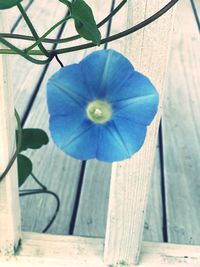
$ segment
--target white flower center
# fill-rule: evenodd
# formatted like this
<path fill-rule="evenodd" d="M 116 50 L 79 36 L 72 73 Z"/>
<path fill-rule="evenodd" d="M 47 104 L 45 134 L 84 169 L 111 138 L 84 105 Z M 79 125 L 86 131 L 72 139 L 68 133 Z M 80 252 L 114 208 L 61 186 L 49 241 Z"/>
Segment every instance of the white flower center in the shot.
<path fill-rule="evenodd" d="M 103 124 L 107 122 L 111 119 L 112 115 L 112 106 L 108 102 L 100 100 L 95 100 L 91 102 L 90 102 L 87 107 L 86 109 L 86 113 L 89 119 L 95 123 L 99 124 Z"/>
<path fill-rule="evenodd" d="M 102 117 L 103 113 L 101 109 L 97 108 L 96 110 L 95 108 L 94 114 L 99 117 Z"/>

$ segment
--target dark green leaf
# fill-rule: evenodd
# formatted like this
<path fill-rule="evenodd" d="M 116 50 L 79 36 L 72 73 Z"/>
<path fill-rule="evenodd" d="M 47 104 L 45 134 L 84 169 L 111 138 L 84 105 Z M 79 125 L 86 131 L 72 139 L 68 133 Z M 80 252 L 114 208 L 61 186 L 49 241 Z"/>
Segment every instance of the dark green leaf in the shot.
<path fill-rule="evenodd" d="M 61 2 L 65 4 L 69 7 L 71 14 L 74 19 L 75 25 L 75 27 L 78 33 L 84 38 L 91 41 L 96 44 L 100 44 L 101 36 L 96 24 L 91 8 L 82 0 L 76 0 L 72 3 L 66 0 L 58 0 Z"/>
<path fill-rule="evenodd" d="M 29 175 L 31 174 L 32 170 L 32 161 L 31 163 L 30 159 L 23 155 L 19 154 L 17 158 L 18 166 L 18 177 L 19 187 L 23 184 Z"/>
<path fill-rule="evenodd" d="M 7 9 L 12 7 L 16 5 L 22 1 L 23 0 L 0 0 L 0 9 Z"/>
<path fill-rule="evenodd" d="M 35 129 L 29 128 L 31 129 L 22 129 L 22 141 L 20 149 L 20 152 L 25 150 L 29 148 L 32 149 L 37 149 L 44 145 L 46 145 L 49 141 L 49 139 L 47 135 L 44 130 L 39 129 Z M 18 133 L 17 131 L 16 138 L 18 137 Z"/>

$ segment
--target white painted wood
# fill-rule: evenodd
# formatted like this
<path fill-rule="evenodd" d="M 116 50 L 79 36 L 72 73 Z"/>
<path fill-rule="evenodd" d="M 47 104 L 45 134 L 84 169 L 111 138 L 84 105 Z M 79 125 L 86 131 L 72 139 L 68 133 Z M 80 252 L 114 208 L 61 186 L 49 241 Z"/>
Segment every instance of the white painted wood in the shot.
<path fill-rule="evenodd" d="M 13 253 L 17 246 L 19 241 L 20 235 L 20 214 L 18 192 L 18 185 L 16 163 L 15 163 L 7 175 L 0 183 L 0 255 L 8 254 Z M 0 55 L 0 175 L 3 173 L 15 151 L 15 124 L 14 110 L 13 99 L 12 84 L 10 76 L 10 70 L 8 61 L 8 57 Z M 6 23 L 3 19 L 3 15 L 0 11 L 0 32 L 6 28 Z"/>
<path fill-rule="evenodd" d="M 151 180 L 150 192 L 149 193 L 147 207 L 144 226 L 143 240 L 147 241 L 162 242 L 163 242 L 163 205 L 162 201 L 161 182 L 161 168 L 160 161 L 159 148 L 159 144 L 157 144 L 154 163 Z"/>
<path fill-rule="evenodd" d="M 200 189 L 199 185 L 200 171 L 200 120 L 199 122 L 200 114 L 200 70 L 200 39 L 199 30 L 193 12 L 190 1 L 179 1 L 174 27 L 175 29 L 173 36 L 172 48 L 169 63 L 168 74 L 166 88 L 166 96 L 164 104 L 163 123 L 164 147 L 164 168 L 166 191 L 166 198 L 168 226 L 168 238 L 169 242 L 193 244 L 200 244 Z"/>
<path fill-rule="evenodd" d="M 107 210 L 109 195 L 109 191 L 111 172 L 111 164 L 107 163 L 100 162 L 95 160 L 91 160 L 86 163 L 86 168 L 84 174 L 83 186 L 82 189 L 75 227 L 74 234 L 77 235 L 97 237 L 104 237 L 105 233 L 107 214 Z M 163 241 L 162 234 L 162 205 L 161 201 L 160 180 L 159 148 L 158 147 L 157 152 L 156 159 L 153 174 L 152 172 L 153 181 L 149 199 L 147 213 L 145 221 L 144 234 L 144 240 L 155 241 Z M 101 12 L 97 7 L 97 15 L 104 15 L 109 12 L 106 11 L 106 7 L 102 7 L 101 3 Z M 126 23 L 126 16 L 121 14 L 120 18 L 121 22 Z M 106 2 L 107 10 L 108 8 L 108 2 Z M 113 24 L 112 22 L 111 26 L 112 28 Z M 98 5 L 97 3 L 94 5 Z"/>
<path fill-rule="evenodd" d="M 109 205 L 105 246 L 105 262 L 112 264 L 121 261 L 125 261 L 131 263 L 138 263 L 141 246 L 145 214 L 150 184 L 150 180 L 153 163 L 158 128 L 160 119 L 163 94 L 163 82 L 165 77 L 165 73 L 168 54 L 168 47 L 172 26 L 174 10 L 170 10 L 169 12 L 150 25 L 144 28 L 143 30 L 109 46 L 125 54 L 133 63 L 137 70 L 141 71 L 148 76 L 156 87 L 160 94 L 160 108 L 158 114 L 151 125 L 148 129 L 147 137 L 143 146 L 139 152 L 134 155 L 132 159 L 113 164 L 112 173 Z M 123 15 L 128 18 L 126 28 L 130 27 L 145 17 L 148 17 L 167 3 L 167 1 L 141 1 L 128 1 L 128 9 Z M 116 26 L 114 30 L 119 31 L 121 26 L 120 16 L 115 20 Z"/>
<path fill-rule="evenodd" d="M 96 160 L 92 160 L 87 163 L 86 168 L 84 174 L 84 178 L 82 190 L 80 199 L 80 203 L 78 209 L 77 217 L 74 231 L 74 235 L 88 236 L 97 237 L 104 237 L 105 233 L 107 214 L 107 209 L 109 196 L 109 192 L 111 171 L 111 164 L 107 163 L 99 162 Z"/>
<path fill-rule="evenodd" d="M 13 26 L 14 26 L 16 22 L 20 20 L 21 15 L 17 7 L 18 6 L 15 6 L 11 8 L 6 10 L 7 14 L 8 19 L 9 17 L 8 23 L 8 27 L 9 31 L 11 31 Z M 27 8 L 31 2 L 31 0 L 23 0 L 22 4 L 27 10 Z"/>
<path fill-rule="evenodd" d="M 42 267 L 85 267 L 104 267 L 108 266 L 103 261 L 103 253 L 104 241 L 103 239 L 66 236 L 60 236 L 43 234 L 29 233 L 23 233 L 22 238 L 23 242 L 21 248 L 15 257 L 5 257 L 0 259 L 0 267 L 25 267 L 29 266 Z M 141 257 L 140 267 L 172 267 L 170 266 L 179 267 L 198 267 L 200 264 L 200 246 L 190 246 L 161 243 L 144 242 Z M 129 265 L 125 262 L 121 262 L 115 265 L 108 265 L 111 267 L 132 267 L 136 265 Z"/>

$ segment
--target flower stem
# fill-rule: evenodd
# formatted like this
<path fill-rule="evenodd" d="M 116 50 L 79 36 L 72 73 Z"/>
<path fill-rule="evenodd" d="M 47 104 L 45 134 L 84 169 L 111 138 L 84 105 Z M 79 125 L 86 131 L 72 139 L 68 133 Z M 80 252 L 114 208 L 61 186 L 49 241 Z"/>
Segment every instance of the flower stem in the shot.
<path fill-rule="evenodd" d="M 23 51 L 13 45 L 6 40 L 0 37 L 0 43 L 1 43 L 9 48 L 10 48 L 10 50 L 6 49 L 4 49 L 0 50 L 0 53 L 3 54 L 18 54 L 25 58 L 26 59 L 32 62 L 32 63 L 39 64 L 46 64 L 50 62 L 52 58 L 50 56 L 48 59 L 44 60 L 38 60 L 34 58 L 33 58 L 29 55 Z M 40 52 L 39 55 L 43 55 L 44 54 L 40 51 L 37 52 Z"/>
<path fill-rule="evenodd" d="M 139 30 L 148 25 L 160 17 L 173 7 L 179 0 L 172 0 L 157 12 L 156 13 L 145 20 L 130 28 L 117 34 L 112 35 L 107 38 L 102 39 L 100 43 L 101 44 L 103 44 L 119 39 L 128 35 Z M 73 46 L 61 49 L 54 50 L 54 54 L 61 54 L 76 51 L 84 49 L 89 48 L 96 46 L 96 44 L 90 42 L 82 45 Z M 9 54 L 16 54 L 16 51 L 8 50 L 3 49 L 2 51 L 0 48 L 0 53 Z M 41 51 L 37 50 L 31 50 L 33 51 L 29 51 L 29 55 L 43 55 Z M 44 63 L 37 63 L 40 64 L 46 64 Z M 48 51 L 49 53 L 52 51 Z M 1 42 L 1 37 L 0 40 Z"/>
<path fill-rule="evenodd" d="M 66 37 L 68 38 L 58 39 L 45 38 L 44 37 L 43 42 L 48 43 L 52 43 L 56 44 L 61 43 L 65 43 L 76 40 L 82 37 L 79 36 L 81 35 L 73 35 L 75 36 Z M 109 21 L 109 19 L 113 17 L 122 7 L 126 4 L 127 0 L 122 0 L 118 6 L 108 15 L 101 21 L 97 24 L 98 28 L 99 28 L 105 24 L 105 23 Z M 20 34 L 1 33 L 0 33 L 0 37 L 6 38 L 21 39 L 21 40 L 34 41 L 35 39 L 34 37 L 30 36 L 28 36 Z"/>
<path fill-rule="evenodd" d="M 59 26 L 71 18 L 73 17 L 69 16 L 61 20 L 54 25 L 45 33 L 32 45 L 25 49 L 26 52 L 28 52 L 34 48 L 34 47 L 38 46 L 42 43 L 46 36 L 47 36 L 54 30 Z"/>
<path fill-rule="evenodd" d="M 18 8 L 21 13 L 21 14 L 30 30 L 32 34 L 35 39 L 36 42 L 39 38 L 39 37 L 36 31 L 27 14 L 26 13 L 26 12 L 23 7 L 19 2 L 17 5 Z M 44 47 L 41 42 L 40 44 L 39 42 L 38 46 L 45 56 L 46 55 L 48 57 L 49 57 L 49 53 L 48 52 Z"/>

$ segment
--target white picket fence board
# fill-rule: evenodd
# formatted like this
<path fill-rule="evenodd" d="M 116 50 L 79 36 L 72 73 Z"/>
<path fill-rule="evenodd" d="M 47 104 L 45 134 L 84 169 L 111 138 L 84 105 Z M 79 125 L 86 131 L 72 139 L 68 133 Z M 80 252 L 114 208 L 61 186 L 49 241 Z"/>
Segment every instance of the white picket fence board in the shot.
<path fill-rule="evenodd" d="M 167 79 L 163 121 L 164 149 L 164 169 L 166 189 L 167 218 L 168 238 L 169 242 L 193 244 L 200 244 L 200 210 L 199 206 L 200 200 L 200 189 L 199 185 L 200 171 L 200 162 L 199 158 L 200 144 L 200 124 L 199 120 L 200 116 L 200 92 L 199 94 L 200 80 L 199 72 L 200 68 L 200 40 L 199 31 L 192 9 L 190 1 L 180 1 L 178 4 L 174 27 L 173 42 L 168 69 L 169 73 Z"/>
<path fill-rule="evenodd" d="M 152 169 L 158 129 L 161 112 L 163 93 L 163 83 L 165 76 L 166 65 L 168 56 L 168 48 L 172 27 L 172 23 L 174 15 L 173 9 L 158 20 L 145 28 L 139 32 L 112 44 L 109 46 L 125 54 L 133 63 L 137 70 L 147 75 L 152 81 L 160 93 L 160 109 L 156 117 L 148 130 L 147 137 L 143 146 L 139 152 L 134 155 L 131 159 L 113 164 L 112 173 L 108 215 L 107 222 L 107 227 L 105 245 L 105 261 L 108 263 L 115 263 L 121 261 L 125 261 L 131 263 L 138 263 L 142 237 L 145 214 L 150 184 L 150 180 Z M 127 18 L 127 28 L 144 19 L 144 17 L 148 17 L 168 2 L 155 0 L 153 1 L 143 1 L 144 5 L 139 1 L 128 1 L 128 11 L 124 13 Z M 119 31 L 120 27 L 120 20 L 117 15 L 112 24 L 118 24 L 114 30 Z"/>
<path fill-rule="evenodd" d="M 163 205 L 162 201 L 161 182 L 161 164 L 160 166 L 159 144 L 157 144 L 154 163 L 151 180 L 151 184 L 148 199 L 145 221 L 144 226 L 143 239 L 144 241 L 159 242 L 163 242 Z"/>
<path fill-rule="evenodd" d="M 20 213 L 18 191 L 18 184 L 16 162 L 12 167 L 10 171 L 4 179 L 0 183 L 0 254 L 6 254 L 13 253 L 17 247 L 19 242 L 20 236 Z M 0 55 L 0 175 L 3 173 L 15 151 L 15 124 L 14 110 L 13 99 L 12 84 L 10 76 L 10 66 L 7 57 Z M 5 30 L 6 26 L 3 20 L 3 16 L 0 11 L 0 32 Z"/>
<path fill-rule="evenodd" d="M 18 254 L 14 257 L 8 257 L 0 258 L 0 263 L 1 267 L 25 267 L 29 266 L 42 267 L 65 267 L 109 267 L 103 261 L 103 256 L 104 240 L 96 238 L 88 238 L 69 236 L 60 236 L 44 234 L 28 233 L 22 232 L 22 246 Z M 200 247 L 196 246 L 179 245 L 175 244 L 161 243 L 144 242 L 141 255 L 140 267 L 192 267 L 198 267 L 200 264 Z M 137 265 L 129 265 L 124 262 L 122 262 L 115 265 L 108 265 L 111 267 L 132 267 Z"/>

